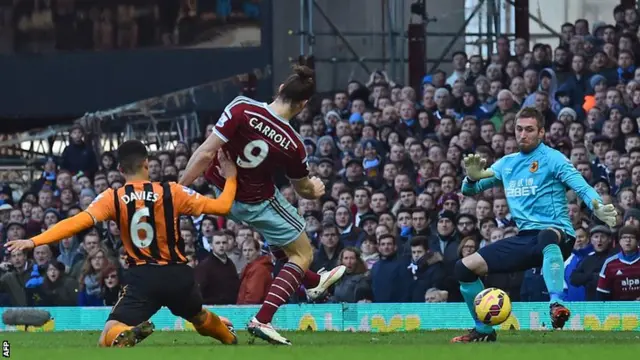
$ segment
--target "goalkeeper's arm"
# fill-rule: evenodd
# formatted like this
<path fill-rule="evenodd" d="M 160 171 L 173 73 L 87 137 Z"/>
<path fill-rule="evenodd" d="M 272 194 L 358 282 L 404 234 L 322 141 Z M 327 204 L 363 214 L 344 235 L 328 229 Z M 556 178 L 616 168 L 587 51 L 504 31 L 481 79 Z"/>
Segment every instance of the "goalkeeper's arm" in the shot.
<path fill-rule="evenodd" d="M 494 177 L 483 179 L 477 181 L 473 181 L 467 177 L 465 177 L 462 183 L 462 188 L 461 190 L 463 195 L 468 196 L 473 196 L 482 192 L 499 184 L 500 181 L 494 176 Z"/>

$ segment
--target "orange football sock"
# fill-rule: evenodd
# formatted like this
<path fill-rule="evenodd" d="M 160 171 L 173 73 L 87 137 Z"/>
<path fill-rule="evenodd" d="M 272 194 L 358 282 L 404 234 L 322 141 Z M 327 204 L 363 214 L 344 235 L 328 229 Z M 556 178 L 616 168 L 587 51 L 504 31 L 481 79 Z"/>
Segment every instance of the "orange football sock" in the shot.
<path fill-rule="evenodd" d="M 200 325 L 196 325 L 194 322 L 194 327 L 200 335 L 205 336 L 212 337 L 220 341 L 224 344 L 230 344 L 234 341 L 235 337 L 229 330 L 226 325 L 222 322 L 218 316 L 211 312 L 203 309 L 203 310 L 197 317 L 200 319 L 204 318 Z"/>
<path fill-rule="evenodd" d="M 128 326 L 123 324 L 117 324 L 115 325 L 111 326 L 109 330 L 107 332 L 103 340 L 103 344 L 102 345 L 106 347 L 111 347 L 114 341 L 121 332 L 134 328 L 132 326 Z"/>

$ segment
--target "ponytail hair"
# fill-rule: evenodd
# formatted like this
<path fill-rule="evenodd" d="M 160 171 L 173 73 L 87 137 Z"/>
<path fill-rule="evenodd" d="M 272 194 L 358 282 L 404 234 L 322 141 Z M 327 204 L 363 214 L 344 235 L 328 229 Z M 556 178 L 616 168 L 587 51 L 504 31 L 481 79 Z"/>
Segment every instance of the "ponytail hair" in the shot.
<path fill-rule="evenodd" d="M 278 97 L 285 102 L 298 103 L 309 100 L 314 95 L 316 88 L 314 78 L 315 72 L 309 67 L 302 65 L 293 65 L 293 73 L 286 79 L 278 93 Z"/>

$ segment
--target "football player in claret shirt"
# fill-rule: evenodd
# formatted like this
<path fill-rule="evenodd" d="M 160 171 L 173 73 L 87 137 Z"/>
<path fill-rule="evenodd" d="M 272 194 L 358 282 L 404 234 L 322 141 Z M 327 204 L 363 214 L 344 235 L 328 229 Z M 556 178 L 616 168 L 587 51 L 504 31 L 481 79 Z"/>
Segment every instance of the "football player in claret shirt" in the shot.
<path fill-rule="evenodd" d="M 118 149 L 120 169 L 127 181 L 125 185 L 117 190 L 108 189 L 100 194 L 86 210 L 70 218 L 61 221 L 45 232 L 28 240 L 9 241 L 5 246 L 9 251 L 30 249 L 41 245 L 53 243 L 69 237 L 100 222 L 114 220 L 118 224 L 129 267 L 125 272 L 126 283 L 117 302 L 111 311 L 99 340 L 99 346 L 130 347 L 143 340 L 153 332 L 153 324 L 147 320 L 163 306 L 168 307 L 173 314 L 191 322 L 199 334 L 215 338 L 225 344 L 237 344 L 237 337 L 230 323 L 202 307 L 202 298 L 194 277 L 193 269 L 187 265 L 188 261 L 184 253 L 184 245 L 179 235 L 178 215 L 198 216 L 204 213 L 225 215 L 229 212 L 236 192 L 236 167 L 221 150 L 218 154 L 218 163 L 226 179 L 224 190 L 218 199 L 209 199 L 188 188 L 172 183 L 149 182 L 148 157 L 145 145 L 135 139 L 122 143 Z"/>
<path fill-rule="evenodd" d="M 638 229 L 634 226 L 628 225 L 620 228 L 618 239 L 621 251 L 606 260 L 599 275 L 597 290 L 598 299 L 605 301 L 609 300 L 622 301 L 640 301 L 640 258 Z"/>
<path fill-rule="evenodd" d="M 295 209 L 276 188 L 274 177 L 277 172 L 284 173 L 290 180 L 298 195 L 307 199 L 319 199 L 325 192 L 324 184 L 318 177 L 309 178 L 308 160 L 304 143 L 288 121 L 303 109 L 315 91 L 313 71 L 306 66 L 295 66 L 294 71 L 279 88 L 277 98 L 270 104 L 262 103 L 243 96 L 237 97 L 226 107 L 208 139 L 195 151 L 186 168 L 180 183 L 186 187 L 205 171 L 205 178 L 216 187 L 217 194 L 225 183 L 217 168 L 215 153 L 222 147 L 235 159 L 238 167 L 238 191 L 229 218 L 238 223 L 246 223 L 257 230 L 269 245 L 281 249 L 273 254 L 286 263 L 277 275 L 259 312 L 249 323 L 248 330 L 252 335 L 275 344 L 290 345 L 289 340 L 280 335 L 270 324 L 275 313 L 302 284 L 308 289 L 307 293 L 312 299 L 322 293 L 342 276 L 347 268 L 339 266 L 321 275 L 308 271 L 313 258 L 313 248 L 305 230 L 305 221 Z"/>

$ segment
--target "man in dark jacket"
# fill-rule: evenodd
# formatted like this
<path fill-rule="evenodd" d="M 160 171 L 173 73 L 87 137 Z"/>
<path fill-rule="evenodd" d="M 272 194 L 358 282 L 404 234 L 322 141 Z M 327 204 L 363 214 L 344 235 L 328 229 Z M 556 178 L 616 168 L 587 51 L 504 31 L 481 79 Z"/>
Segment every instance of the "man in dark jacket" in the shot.
<path fill-rule="evenodd" d="M 387 234 L 381 236 L 378 240 L 378 250 L 382 258 L 375 263 L 371 270 L 371 279 L 374 302 L 381 303 L 390 303 L 409 302 L 411 291 L 411 274 L 407 269 L 407 265 L 408 259 L 399 257 L 397 253 L 396 239 L 392 234 Z"/>
<path fill-rule="evenodd" d="M 441 288 L 444 278 L 444 272 L 442 262 L 442 255 L 428 250 L 427 242 L 428 238 L 424 236 L 416 236 L 410 240 L 411 250 L 411 262 L 408 267 L 409 272 L 413 275 L 411 302 L 424 302 L 426 291 L 431 288 Z"/>
<path fill-rule="evenodd" d="M 338 227 L 332 223 L 324 223 L 319 232 L 320 244 L 317 250 L 315 251 L 313 261 L 310 267 L 311 270 L 316 272 L 323 268 L 326 269 L 332 269 L 338 265 L 340 251 L 343 249 L 343 245 L 340 240 Z"/>
<path fill-rule="evenodd" d="M 195 267 L 195 280 L 200 286 L 203 299 L 203 304 L 210 305 L 221 305 L 236 304 L 240 283 L 235 265 L 227 256 L 226 251 L 228 238 L 224 232 L 215 232 L 212 237 L 211 246 L 212 252 L 202 261 Z"/>
<path fill-rule="evenodd" d="M 596 291 L 599 273 L 602 268 L 605 261 L 611 254 L 612 234 L 610 229 L 603 225 L 596 225 L 590 231 L 590 242 L 594 249 L 592 253 L 579 263 L 577 267 L 571 275 L 570 281 L 573 286 L 584 286 L 585 288 L 587 301 L 596 301 Z"/>
<path fill-rule="evenodd" d="M 454 212 L 446 210 L 439 213 L 436 225 L 436 234 L 431 237 L 429 241 L 429 248 L 431 252 L 442 254 L 445 277 L 442 289 L 449 292 L 448 301 L 461 301 L 461 297 L 457 281 L 453 277 L 455 264 L 459 258 L 458 249 L 460 242 L 459 236 L 455 226 L 455 220 L 456 216 Z"/>
<path fill-rule="evenodd" d="M 73 175 L 81 171 L 82 171 L 92 177 L 97 170 L 97 159 L 92 147 L 84 142 L 84 130 L 82 126 L 77 124 L 72 127 L 70 134 L 70 143 L 64 150 L 62 156 L 62 169 L 69 170 Z"/>

